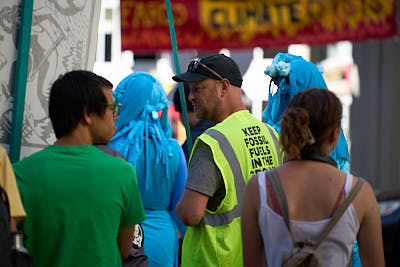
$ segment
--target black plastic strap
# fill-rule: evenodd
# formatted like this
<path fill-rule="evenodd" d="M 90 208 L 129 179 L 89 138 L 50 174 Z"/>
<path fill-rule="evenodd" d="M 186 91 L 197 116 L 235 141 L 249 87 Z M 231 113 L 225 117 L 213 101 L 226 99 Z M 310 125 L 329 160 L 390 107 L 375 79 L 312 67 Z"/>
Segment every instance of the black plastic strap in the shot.
<path fill-rule="evenodd" d="M 6 206 L 7 208 L 8 214 L 8 218 L 10 221 L 10 209 L 9 202 L 7 194 L 3 188 L 4 187 L 0 186 L 0 196 L 2 199 L 2 200 Z"/>

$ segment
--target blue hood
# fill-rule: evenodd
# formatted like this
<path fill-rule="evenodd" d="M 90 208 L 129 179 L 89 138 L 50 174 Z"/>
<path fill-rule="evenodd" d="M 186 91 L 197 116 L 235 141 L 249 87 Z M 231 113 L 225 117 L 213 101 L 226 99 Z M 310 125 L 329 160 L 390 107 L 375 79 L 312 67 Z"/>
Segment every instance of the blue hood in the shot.
<path fill-rule="evenodd" d="M 113 93 L 116 103 L 121 103 L 121 109 L 118 119 L 116 120 L 117 130 L 109 145 L 118 151 L 132 164 L 136 167 L 137 160 L 144 150 L 145 154 L 145 172 L 147 177 L 149 167 L 148 154 L 148 142 L 154 142 L 156 153 L 156 163 L 168 164 L 167 158 L 170 154 L 170 150 L 169 139 L 171 131 L 168 122 L 167 114 L 168 106 L 168 102 L 166 94 L 160 82 L 148 73 L 140 72 L 136 72 L 129 75 L 120 82 Z M 162 115 L 159 119 L 158 111 L 162 111 Z M 167 171 L 166 176 L 170 175 Z"/>
<path fill-rule="evenodd" d="M 322 76 L 321 71 L 316 65 L 303 59 L 302 57 L 293 55 L 286 53 L 278 53 L 274 58 L 272 64 L 265 69 L 264 74 L 271 76 L 271 82 L 269 88 L 268 105 L 266 109 L 263 113 L 263 120 L 280 133 L 280 128 L 281 116 L 284 112 L 291 98 L 298 92 L 311 88 L 318 88 L 327 89 L 327 86 Z M 338 166 L 338 168 L 349 173 L 349 156 L 347 143 L 342 130 L 341 132 L 337 147 L 332 151 L 330 156 L 334 159 Z M 278 88 L 276 93 L 272 95 L 271 88 L 272 81 Z"/>

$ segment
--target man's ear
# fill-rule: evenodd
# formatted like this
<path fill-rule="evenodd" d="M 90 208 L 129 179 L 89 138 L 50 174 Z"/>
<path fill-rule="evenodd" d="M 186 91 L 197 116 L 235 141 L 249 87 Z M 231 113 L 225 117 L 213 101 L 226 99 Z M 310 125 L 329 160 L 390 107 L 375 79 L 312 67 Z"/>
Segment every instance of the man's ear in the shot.
<path fill-rule="evenodd" d="M 222 97 L 226 94 L 229 89 L 229 86 L 230 84 L 228 79 L 225 78 L 219 82 L 221 82 L 221 95 Z"/>
<path fill-rule="evenodd" d="M 92 118 L 90 114 L 88 114 L 87 109 L 88 108 L 84 107 L 83 116 L 83 123 L 89 125 L 92 123 Z"/>

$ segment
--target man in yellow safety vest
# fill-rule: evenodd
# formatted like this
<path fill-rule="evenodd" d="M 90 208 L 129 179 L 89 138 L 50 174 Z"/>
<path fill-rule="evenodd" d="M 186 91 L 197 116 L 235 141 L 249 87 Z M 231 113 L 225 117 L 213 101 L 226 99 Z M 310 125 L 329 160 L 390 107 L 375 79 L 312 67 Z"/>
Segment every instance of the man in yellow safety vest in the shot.
<path fill-rule="evenodd" d="M 241 92 L 242 77 L 238 66 L 234 60 L 222 54 L 218 54 L 201 58 L 197 58 L 191 61 L 186 72 L 172 77 L 176 82 L 189 82 L 190 88 L 189 100 L 193 103 L 195 115 L 200 119 L 212 121 L 217 124 L 199 136 L 195 143 L 189 162 L 188 177 L 183 195 L 177 206 L 176 211 L 180 219 L 189 226 L 184 239 L 182 253 L 182 266 L 243 266 L 240 222 L 242 201 L 246 185 L 251 176 L 260 171 L 269 170 L 278 166 L 281 162 L 281 155 L 278 143 L 278 135 L 272 128 L 253 117 L 245 107 L 242 101 Z"/>

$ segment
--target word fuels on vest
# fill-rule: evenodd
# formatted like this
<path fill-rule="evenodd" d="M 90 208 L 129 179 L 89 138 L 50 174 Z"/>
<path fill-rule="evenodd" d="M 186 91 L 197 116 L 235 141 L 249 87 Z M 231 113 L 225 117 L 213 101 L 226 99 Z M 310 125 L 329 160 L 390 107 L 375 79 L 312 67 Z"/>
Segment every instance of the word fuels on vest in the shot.
<path fill-rule="evenodd" d="M 269 146 L 269 143 L 264 134 L 261 134 L 261 128 L 258 126 L 253 126 L 249 127 L 241 129 L 245 136 L 243 140 L 248 150 L 249 155 L 251 159 L 251 163 L 252 169 L 250 172 L 250 176 L 255 174 L 261 171 L 265 171 L 270 169 L 273 164 L 274 164 Z"/>

